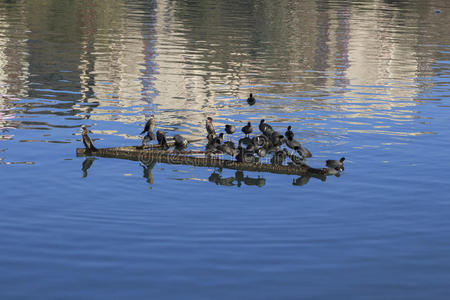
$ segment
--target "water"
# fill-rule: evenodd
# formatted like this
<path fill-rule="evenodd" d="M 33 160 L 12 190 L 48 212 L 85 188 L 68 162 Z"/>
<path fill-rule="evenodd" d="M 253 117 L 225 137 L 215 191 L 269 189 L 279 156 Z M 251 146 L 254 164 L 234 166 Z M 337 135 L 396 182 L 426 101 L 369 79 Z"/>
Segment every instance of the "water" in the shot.
<path fill-rule="evenodd" d="M 449 4 L 445 1 L 259 1 L 244 3 L 236 1 L 40 1 L 0 1 L 0 207 L 0 299 L 146 299 L 150 298 L 245 299 L 447 299 L 450 292 L 450 210 L 448 177 L 450 50 Z M 217 128 L 229 123 L 241 127 L 249 120 L 256 125 L 262 117 L 282 132 L 291 123 L 297 138 L 314 153 L 308 164 L 322 168 L 326 159 L 346 157 L 344 173 L 339 177 L 327 177 L 326 181 L 296 176 L 161 164 L 147 167 L 138 162 L 103 158 L 91 160 L 75 156 L 75 149 L 81 146 L 80 125 L 88 126 L 98 147 L 133 145 L 140 143 L 139 131 L 150 114 L 155 114 L 158 127 L 170 134 L 181 133 L 193 139 L 205 137 L 204 119 L 213 116 Z M 258 100 L 252 107 L 245 100 L 251 91 Z M 195 142 L 190 148 L 203 149 L 204 142 Z"/>

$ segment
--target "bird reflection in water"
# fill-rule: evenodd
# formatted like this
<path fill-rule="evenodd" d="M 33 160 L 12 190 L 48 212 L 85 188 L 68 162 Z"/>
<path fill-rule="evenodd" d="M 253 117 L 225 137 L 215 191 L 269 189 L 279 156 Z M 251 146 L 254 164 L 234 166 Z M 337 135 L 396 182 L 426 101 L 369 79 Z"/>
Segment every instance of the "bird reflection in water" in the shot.
<path fill-rule="evenodd" d="M 207 179 L 211 182 L 217 183 L 215 184 L 217 185 L 230 186 L 235 186 L 241 187 L 242 183 L 246 185 L 252 186 L 256 186 L 260 187 L 264 186 L 266 182 L 265 178 L 260 177 L 254 178 L 247 176 L 244 177 L 244 173 L 241 171 L 236 171 L 235 176 L 233 177 L 229 177 L 223 178 L 220 174 L 215 171 L 210 175 L 211 176 Z"/>
<path fill-rule="evenodd" d="M 97 159 L 93 157 L 86 157 L 82 164 L 82 166 L 83 178 L 87 177 L 88 173 L 88 169 L 92 166 L 93 162 Z"/>
<path fill-rule="evenodd" d="M 141 162 L 140 164 L 143 168 L 143 177 L 146 178 L 147 183 L 153 185 L 154 181 L 154 179 L 152 171 L 155 165 L 156 165 L 156 161 L 151 161 L 147 163 L 145 163 L 145 164 Z"/>

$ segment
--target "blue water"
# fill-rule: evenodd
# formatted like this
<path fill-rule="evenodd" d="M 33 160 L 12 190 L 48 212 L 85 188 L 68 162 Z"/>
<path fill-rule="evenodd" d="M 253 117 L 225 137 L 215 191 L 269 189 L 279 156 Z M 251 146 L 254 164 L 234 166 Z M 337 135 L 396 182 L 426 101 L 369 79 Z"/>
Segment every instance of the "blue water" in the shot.
<path fill-rule="evenodd" d="M 287 2 L 259 1 L 248 3 L 218 1 L 43 1 L 0 1 L 0 299 L 408 299 L 448 299 L 450 292 L 450 190 L 448 177 L 450 129 L 450 29 L 448 25 L 450 6 L 446 1 L 317 1 Z M 241 127 L 249 120 L 256 126 L 262 117 L 282 133 L 291 124 L 297 137 L 314 155 L 308 162 L 313 167 L 323 167 L 326 159 L 345 157 L 345 170 L 339 177 L 329 176 L 325 180 L 296 176 L 163 164 L 147 167 L 140 162 L 116 159 L 76 157 L 76 148 L 82 147 L 80 125 L 88 126 L 97 147 L 138 145 L 142 128 L 150 114 L 155 114 L 157 127 L 172 135 L 180 133 L 192 139 L 205 137 L 204 119 L 211 115 L 218 129 L 229 123 Z M 245 101 L 251 91 L 258 100 L 252 107 Z M 206 141 L 194 142 L 189 148 L 202 151 Z"/>

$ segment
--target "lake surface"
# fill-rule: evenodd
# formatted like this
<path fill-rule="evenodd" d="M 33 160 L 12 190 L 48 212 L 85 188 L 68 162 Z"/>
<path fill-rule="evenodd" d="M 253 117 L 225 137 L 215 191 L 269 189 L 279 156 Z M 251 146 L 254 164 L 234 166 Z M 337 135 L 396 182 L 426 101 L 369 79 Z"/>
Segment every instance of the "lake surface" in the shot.
<path fill-rule="evenodd" d="M 0 299 L 228 299 L 448 299 L 450 292 L 450 155 L 450 4 L 446 0 L 420 1 L 225 1 L 26 0 L 0 2 Z M 82 147 L 80 125 L 88 126 L 97 148 L 140 144 L 143 124 L 154 113 L 157 127 L 169 135 L 182 134 L 192 139 L 205 138 L 204 119 L 211 115 L 218 129 L 229 123 L 241 127 L 249 120 L 256 126 L 262 117 L 282 133 L 291 124 L 297 138 L 314 154 L 307 162 L 313 167 L 323 167 L 326 159 L 346 157 L 344 172 L 339 177 L 315 178 L 165 164 L 150 165 L 119 159 L 76 157 L 76 148 Z M 191 144 L 190 149 L 203 150 L 207 139 Z M 252 107 L 246 103 L 250 92 L 258 99 Z"/>

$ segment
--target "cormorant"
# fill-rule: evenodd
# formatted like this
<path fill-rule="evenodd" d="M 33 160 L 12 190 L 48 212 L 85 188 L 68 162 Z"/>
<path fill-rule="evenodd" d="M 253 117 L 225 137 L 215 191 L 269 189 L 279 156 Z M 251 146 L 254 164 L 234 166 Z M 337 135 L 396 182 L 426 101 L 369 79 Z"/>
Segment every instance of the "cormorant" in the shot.
<path fill-rule="evenodd" d="M 90 152 L 93 152 L 98 151 L 96 147 L 94 145 L 91 139 L 88 135 L 88 129 L 84 126 L 86 125 L 82 125 L 82 139 L 86 149 L 87 150 Z"/>

